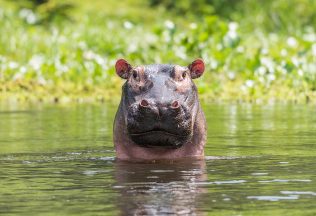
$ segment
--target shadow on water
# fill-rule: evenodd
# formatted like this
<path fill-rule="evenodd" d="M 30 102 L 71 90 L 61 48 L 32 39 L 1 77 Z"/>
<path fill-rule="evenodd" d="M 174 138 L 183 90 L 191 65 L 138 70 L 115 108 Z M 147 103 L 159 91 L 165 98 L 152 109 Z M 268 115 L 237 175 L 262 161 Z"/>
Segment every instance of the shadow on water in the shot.
<path fill-rule="evenodd" d="M 151 163 L 132 163 L 119 161 L 115 163 L 115 173 L 114 175 L 116 182 L 113 187 L 120 193 L 119 202 L 117 202 L 118 206 L 121 211 L 122 215 L 155 215 L 178 214 L 186 214 L 193 215 L 198 213 L 198 206 L 200 195 L 205 189 L 199 188 L 193 183 L 204 181 L 207 179 L 206 164 L 204 160 L 182 160 L 184 161 Z"/>

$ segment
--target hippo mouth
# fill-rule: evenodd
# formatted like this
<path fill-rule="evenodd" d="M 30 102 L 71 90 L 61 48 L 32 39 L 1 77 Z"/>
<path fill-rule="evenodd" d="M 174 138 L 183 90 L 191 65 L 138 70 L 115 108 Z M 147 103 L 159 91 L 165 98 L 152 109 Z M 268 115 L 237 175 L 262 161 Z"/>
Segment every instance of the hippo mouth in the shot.
<path fill-rule="evenodd" d="M 156 128 L 154 129 L 142 132 L 139 132 L 131 134 L 132 135 L 144 135 L 152 133 L 160 133 L 173 136 L 181 136 L 181 135 L 168 131 L 164 129 L 158 128 Z"/>
<path fill-rule="evenodd" d="M 137 144 L 143 147 L 149 147 L 147 148 L 155 147 L 174 148 L 178 148 L 180 147 L 188 140 L 189 136 L 187 135 L 182 135 L 159 128 L 154 129 L 142 132 L 138 132 L 130 134 L 131 139 Z"/>

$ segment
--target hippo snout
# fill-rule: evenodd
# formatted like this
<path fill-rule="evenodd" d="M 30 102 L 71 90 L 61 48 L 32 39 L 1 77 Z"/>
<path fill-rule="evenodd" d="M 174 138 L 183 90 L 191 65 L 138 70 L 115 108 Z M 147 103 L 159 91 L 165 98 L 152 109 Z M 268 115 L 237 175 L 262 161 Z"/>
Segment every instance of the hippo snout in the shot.
<path fill-rule="evenodd" d="M 179 115 L 180 115 L 183 108 L 181 107 L 180 102 L 179 102 L 176 100 L 165 103 L 161 103 L 152 101 L 150 100 L 142 99 L 138 104 L 138 108 L 140 113 L 144 114 L 152 112 L 154 114 L 156 114 L 158 119 L 164 117 Z"/>
<path fill-rule="evenodd" d="M 176 109 L 180 107 L 180 105 L 178 101 L 176 100 L 171 103 L 163 106 L 168 106 L 173 109 Z M 149 107 L 150 104 L 149 104 L 148 100 L 144 99 L 140 101 L 139 105 L 141 108 L 145 108 Z"/>
<path fill-rule="evenodd" d="M 145 99 L 142 99 L 129 107 L 126 121 L 127 129 L 130 137 L 134 142 L 143 146 L 151 147 L 156 146 L 169 146 L 174 148 L 182 146 L 180 144 L 191 137 L 191 116 L 187 109 L 176 100 L 170 101 L 166 103 L 161 103 Z"/>
<path fill-rule="evenodd" d="M 186 122 L 190 121 L 191 115 L 187 108 L 185 106 L 181 106 L 179 102 L 175 101 L 167 103 L 162 104 L 147 100 L 143 100 L 138 103 L 131 105 L 127 112 L 128 112 L 126 122 L 128 127 L 128 131 L 132 133 L 135 132 L 139 132 L 146 131 L 151 128 L 160 128 L 164 130 L 176 133 L 181 129 L 180 127 L 184 128 L 188 126 Z"/>

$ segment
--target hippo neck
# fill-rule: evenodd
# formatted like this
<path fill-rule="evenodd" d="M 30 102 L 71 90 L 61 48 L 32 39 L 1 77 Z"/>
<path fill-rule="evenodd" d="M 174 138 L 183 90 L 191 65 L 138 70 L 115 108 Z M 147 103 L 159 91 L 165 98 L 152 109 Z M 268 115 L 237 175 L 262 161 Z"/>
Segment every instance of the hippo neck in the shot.
<path fill-rule="evenodd" d="M 144 160 L 167 159 L 178 159 L 188 157 L 193 157 L 200 158 L 204 156 L 204 147 L 206 140 L 206 123 L 204 115 L 199 103 L 197 103 L 197 112 L 194 121 L 193 135 L 191 139 L 181 147 L 177 149 L 159 148 L 147 148 L 141 147 L 134 143 L 129 137 L 127 130 L 124 114 L 125 110 L 122 106 L 122 101 L 117 112 L 115 119 L 114 126 L 114 143 L 118 159 L 129 160 Z"/>

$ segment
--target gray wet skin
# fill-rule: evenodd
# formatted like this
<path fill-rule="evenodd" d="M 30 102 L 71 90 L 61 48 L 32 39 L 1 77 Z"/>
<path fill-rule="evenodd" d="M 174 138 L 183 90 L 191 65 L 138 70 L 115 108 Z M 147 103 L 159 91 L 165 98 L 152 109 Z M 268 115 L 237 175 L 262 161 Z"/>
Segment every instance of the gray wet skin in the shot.
<path fill-rule="evenodd" d="M 185 157 L 201 157 L 204 153 L 203 149 L 206 139 L 206 127 L 204 115 L 198 99 L 197 89 L 192 79 L 200 77 L 204 71 L 204 62 L 200 59 L 193 61 L 188 67 L 184 67 L 177 65 L 156 64 L 133 67 L 124 59 L 119 59 L 116 63 L 116 73 L 122 78 L 126 80 L 122 88 L 122 98 L 115 118 L 114 127 L 114 142 L 118 158 L 125 159 L 160 159 L 167 158 L 171 159 Z"/>

